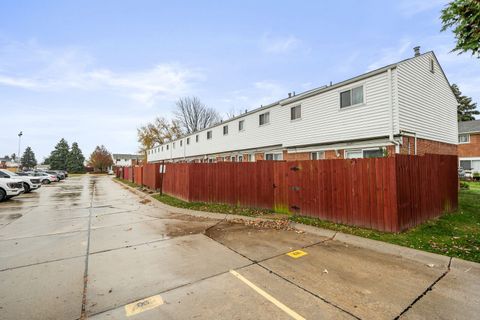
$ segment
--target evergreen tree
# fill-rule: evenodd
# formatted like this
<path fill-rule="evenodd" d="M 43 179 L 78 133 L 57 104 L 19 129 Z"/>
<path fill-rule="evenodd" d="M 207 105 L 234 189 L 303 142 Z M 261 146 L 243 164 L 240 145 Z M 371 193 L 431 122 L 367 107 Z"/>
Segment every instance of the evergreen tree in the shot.
<path fill-rule="evenodd" d="M 49 164 L 51 169 L 54 170 L 67 170 L 67 160 L 69 152 L 69 146 L 66 140 L 62 138 L 51 153 L 49 157 Z"/>
<path fill-rule="evenodd" d="M 84 173 L 85 169 L 84 164 L 85 158 L 82 153 L 76 142 L 74 142 L 68 155 L 67 162 L 67 171 L 71 173 Z"/>
<path fill-rule="evenodd" d="M 37 165 L 37 161 L 36 161 L 34 152 L 32 151 L 31 147 L 28 146 L 25 150 L 23 155 L 20 160 L 21 166 L 23 168 L 31 169 L 35 167 Z"/>
<path fill-rule="evenodd" d="M 462 95 L 460 90 L 456 84 L 452 84 L 451 87 L 454 94 L 456 98 L 458 103 L 457 110 L 458 121 L 466 121 L 475 120 L 474 115 L 480 114 L 480 113 L 476 108 L 477 104 L 472 102 L 472 98 Z"/>

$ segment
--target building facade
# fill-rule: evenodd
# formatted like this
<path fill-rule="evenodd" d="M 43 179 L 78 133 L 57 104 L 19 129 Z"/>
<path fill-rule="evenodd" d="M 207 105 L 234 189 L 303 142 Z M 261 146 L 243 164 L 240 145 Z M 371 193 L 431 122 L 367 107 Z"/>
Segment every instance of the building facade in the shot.
<path fill-rule="evenodd" d="M 159 145 L 147 151 L 147 162 L 172 161 L 214 162 L 221 161 L 296 160 L 377 157 L 398 154 L 420 154 L 428 153 L 457 154 L 458 129 L 457 124 L 457 102 L 446 77 L 433 52 L 417 54 L 413 57 L 338 83 L 322 87 L 299 94 L 292 93 L 286 98 L 173 141 Z"/>
<path fill-rule="evenodd" d="M 123 167 L 130 166 L 138 164 L 142 156 L 137 154 L 112 154 L 113 164 L 114 167 Z"/>
<path fill-rule="evenodd" d="M 460 122 L 459 125 L 458 147 L 459 165 L 462 168 L 466 170 L 471 170 L 475 172 L 480 172 L 480 120 L 473 120 L 475 121 Z"/>

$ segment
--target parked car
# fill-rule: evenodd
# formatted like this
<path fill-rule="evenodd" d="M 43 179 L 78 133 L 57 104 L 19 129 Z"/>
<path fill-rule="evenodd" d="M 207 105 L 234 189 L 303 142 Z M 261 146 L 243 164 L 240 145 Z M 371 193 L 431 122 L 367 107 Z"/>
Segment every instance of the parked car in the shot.
<path fill-rule="evenodd" d="M 49 174 L 55 175 L 57 176 L 59 181 L 65 179 L 65 176 L 63 172 L 56 170 L 46 170 L 48 171 L 44 171 Z"/>
<path fill-rule="evenodd" d="M 57 182 L 59 181 L 57 175 L 49 174 L 45 172 L 35 172 L 31 175 L 39 178 L 42 184 L 49 184 L 52 182 Z"/>
<path fill-rule="evenodd" d="M 108 171 L 108 175 L 114 175 L 114 171 L 111 169 Z"/>
<path fill-rule="evenodd" d="M 0 170 L 0 176 L 1 178 L 14 179 L 21 180 L 23 183 L 24 193 L 28 193 L 41 187 L 41 182 L 39 178 L 38 177 L 24 176 L 18 174 L 7 170 L 1 169 Z"/>
<path fill-rule="evenodd" d="M 22 194 L 24 191 L 23 187 L 23 183 L 21 180 L 10 178 L 1 178 L 0 176 L 0 202 L 4 201 L 13 197 Z"/>

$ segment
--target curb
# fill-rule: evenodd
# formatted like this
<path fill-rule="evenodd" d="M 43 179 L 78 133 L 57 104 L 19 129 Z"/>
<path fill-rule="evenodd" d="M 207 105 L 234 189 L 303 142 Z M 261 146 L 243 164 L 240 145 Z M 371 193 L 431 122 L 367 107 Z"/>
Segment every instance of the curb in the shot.
<path fill-rule="evenodd" d="M 428 252 L 380 241 L 343 233 L 327 229 L 320 228 L 294 222 L 291 222 L 291 226 L 301 231 L 315 235 L 328 238 L 350 245 L 382 253 L 400 257 L 418 262 L 422 264 L 431 266 L 433 264 L 435 268 L 443 268 L 446 270 L 450 270 L 454 269 L 464 272 L 478 273 L 480 276 L 480 263 L 465 260 L 461 259 Z M 144 199 L 150 200 L 149 205 L 175 213 L 178 213 L 216 220 L 231 220 L 240 219 L 253 221 L 257 220 L 266 221 L 270 221 L 271 219 L 244 216 L 240 215 L 227 214 L 198 211 L 170 206 L 159 201 L 150 195 L 143 192 L 114 179 L 111 180 L 123 186 L 124 186 L 137 195 Z"/>

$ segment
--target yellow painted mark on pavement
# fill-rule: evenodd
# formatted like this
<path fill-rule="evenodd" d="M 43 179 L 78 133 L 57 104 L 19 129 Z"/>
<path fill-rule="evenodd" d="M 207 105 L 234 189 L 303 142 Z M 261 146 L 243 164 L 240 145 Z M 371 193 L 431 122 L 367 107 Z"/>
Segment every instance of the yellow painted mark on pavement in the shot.
<path fill-rule="evenodd" d="M 291 257 L 296 259 L 306 255 L 308 254 L 307 252 L 300 250 L 296 250 L 288 253 L 286 254 Z"/>
<path fill-rule="evenodd" d="M 137 314 L 157 307 L 163 304 L 163 300 L 160 295 L 156 295 L 151 297 L 140 300 L 129 304 L 125 306 L 125 308 L 126 316 L 129 317 Z"/>
<path fill-rule="evenodd" d="M 257 286 L 241 275 L 237 272 L 233 270 L 230 270 L 230 273 L 239 279 L 250 287 L 258 293 L 290 316 L 294 319 L 297 320 L 306 320 L 303 317 L 285 305 Z"/>

